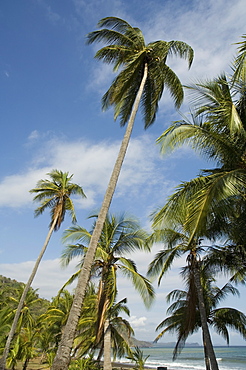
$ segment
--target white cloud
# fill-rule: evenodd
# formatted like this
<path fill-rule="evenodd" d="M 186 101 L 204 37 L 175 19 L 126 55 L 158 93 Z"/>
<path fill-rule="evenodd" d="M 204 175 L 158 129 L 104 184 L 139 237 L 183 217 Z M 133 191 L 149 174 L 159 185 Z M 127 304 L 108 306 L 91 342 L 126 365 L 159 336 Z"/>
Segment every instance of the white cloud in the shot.
<path fill-rule="evenodd" d="M 131 316 L 128 321 L 129 321 L 133 328 L 133 329 L 141 327 L 144 327 L 146 323 L 147 318 L 145 317 L 139 317 L 139 318 L 135 316 Z"/>
<path fill-rule="evenodd" d="M 36 182 L 36 178 L 43 178 L 44 170 L 37 170 L 33 171 L 29 169 L 26 173 L 16 174 L 7 176 L 1 181 L 0 186 L 0 206 L 4 206 L 17 208 L 27 204 L 30 204 L 32 200 L 32 196 L 29 194 L 29 190 L 34 187 Z"/>
<path fill-rule="evenodd" d="M 29 190 L 35 187 L 38 180 L 42 178 L 47 178 L 47 173 L 56 168 L 74 174 L 73 181 L 80 184 L 83 188 L 87 198 L 79 201 L 80 208 L 88 208 L 95 204 L 95 199 L 98 195 L 102 196 L 107 186 L 118 153 L 120 142 L 105 142 L 94 143 L 84 140 L 70 141 L 62 140 L 57 138 L 49 140 L 44 144 L 40 142 L 40 148 L 35 147 L 35 151 L 26 170 L 21 173 L 9 175 L 3 178 L 0 184 L 0 205 L 12 207 L 22 207 L 31 203 L 32 197 L 29 193 Z M 149 191 L 151 186 L 160 182 L 160 177 L 156 173 L 156 166 L 155 159 L 159 160 L 159 155 L 150 137 L 146 135 L 136 139 L 132 139 L 128 150 L 119 181 L 118 190 L 118 194 L 126 194 L 132 191 L 137 193 L 140 186 L 145 184 L 145 191 Z M 29 139 L 34 139 L 43 136 L 36 131 L 34 131 L 29 135 Z"/>
<path fill-rule="evenodd" d="M 38 289 L 39 296 L 43 298 L 50 299 L 55 296 L 59 290 L 77 269 L 76 268 L 77 260 L 72 261 L 66 269 L 62 269 L 59 258 L 52 260 L 42 260 L 40 264 L 35 278 L 32 284 L 33 289 Z M 0 264 L 1 274 L 21 282 L 26 283 L 33 268 L 35 261 L 27 261 L 26 262 L 18 263 Z M 73 284 L 67 288 L 71 291 L 75 288 L 75 284 Z"/>

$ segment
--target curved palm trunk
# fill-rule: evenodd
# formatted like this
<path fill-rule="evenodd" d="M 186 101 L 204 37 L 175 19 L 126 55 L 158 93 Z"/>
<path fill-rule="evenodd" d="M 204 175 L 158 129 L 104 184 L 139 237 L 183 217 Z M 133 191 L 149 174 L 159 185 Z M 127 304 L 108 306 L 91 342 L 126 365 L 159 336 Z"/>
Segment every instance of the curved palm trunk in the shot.
<path fill-rule="evenodd" d="M 207 318 L 202 288 L 200 280 L 200 273 L 198 263 L 195 259 L 193 267 L 194 277 L 197 292 L 199 309 L 200 315 L 203 334 L 203 338 L 204 342 L 206 345 L 206 353 L 210 360 L 210 364 L 211 370 L 219 370 L 219 369 L 214 351 L 211 339 L 210 333 L 208 327 Z"/>
<path fill-rule="evenodd" d="M 103 370 L 112 370 L 111 355 L 111 333 L 110 324 L 108 319 L 105 320 L 104 329 L 104 355 Z"/>
<path fill-rule="evenodd" d="M 64 331 L 52 366 L 52 370 L 64 370 L 68 368 L 70 361 L 70 355 L 81 310 L 86 289 L 90 276 L 91 269 L 94 259 L 98 243 L 103 227 L 116 187 L 119 176 L 129 143 L 134 123 L 135 118 L 143 91 L 148 72 L 147 64 L 145 64 L 143 76 L 133 107 L 126 130 L 110 180 L 104 198 L 90 242 L 89 247 L 84 260 L 82 269 L 78 279 L 78 281 L 73 302 L 67 322 L 66 326 Z"/>
<path fill-rule="evenodd" d="M 2 357 L 0 360 L 0 370 L 4 370 L 6 365 L 6 362 L 10 349 L 11 342 L 14 336 L 20 315 L 29 289 L 30 288 L 37 271 L 41 260 L 45 252 L 50 239 L 55 227 L 57 221 L 58 215 L 54 220 L 49 230 L 43 246 L 39 255 L 35 263 L 34 267 L 30 276 L 27 283 L 26 284 L 19 302 L 9 334 L 6 342 Z"/>

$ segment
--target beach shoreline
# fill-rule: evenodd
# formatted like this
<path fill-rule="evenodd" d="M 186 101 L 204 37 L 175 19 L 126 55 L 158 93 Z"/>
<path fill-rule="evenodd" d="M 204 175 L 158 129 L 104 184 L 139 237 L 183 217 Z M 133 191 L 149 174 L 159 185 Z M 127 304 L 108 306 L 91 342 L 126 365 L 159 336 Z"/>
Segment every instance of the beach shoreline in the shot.
<path fill-rule="evenodd" d="M 112 368 L 116 368 L 121 370 L 125 370 L 134 369 L 135 365 L 133 364 L 128 364 L 116 362 L 113 362 L 112 364 Z M 144 369 L 149 370 L 156 370 L 157 368 L 146 366 L 144 366 Z"/>

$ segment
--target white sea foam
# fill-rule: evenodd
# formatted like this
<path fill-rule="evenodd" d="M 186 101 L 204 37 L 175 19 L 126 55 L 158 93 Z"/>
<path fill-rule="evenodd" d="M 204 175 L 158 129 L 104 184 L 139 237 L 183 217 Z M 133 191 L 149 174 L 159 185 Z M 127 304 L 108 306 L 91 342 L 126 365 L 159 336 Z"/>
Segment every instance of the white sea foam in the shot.
<path fill-rule="evenodd" d="M 175 361 L 172 361 L 173 352 L 173 348 L 158 348 L 152 347 L 150 348 L 142 348 L 143 354 L 145 356 L 149 356 L 145 364 L 147 366 L 155 369 L 159 366 L 167 367 L 168 370 L 204 370 L 205 366 L 204 359 L 204 354 L 203 347 L 185 347 Z M 215 347 L 216 357 L 217 355 L 217 361 L 220 362 L 220 370 L 245 370 L 246 356 L 246 347 L 226 347 Z M 121 363 L 122 362 L 130 364 L 129 360 L 121 359 Z"/>

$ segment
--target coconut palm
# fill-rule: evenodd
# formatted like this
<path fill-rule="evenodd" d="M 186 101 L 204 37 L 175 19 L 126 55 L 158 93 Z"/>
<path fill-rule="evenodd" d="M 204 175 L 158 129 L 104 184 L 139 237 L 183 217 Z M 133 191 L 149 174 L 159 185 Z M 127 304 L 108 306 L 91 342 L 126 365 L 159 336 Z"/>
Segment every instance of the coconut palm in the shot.
<path fill-rule="evenodd" d="M 227 227 L 229 222 L 232 231 L 231 213 L 238 208 L 240 204 L 245 204 L 246 165 L 245 158 L 246 140 L 246 117 L 245 82 L 242 78 L 233 84 L 223 74 L 217 78 L 211 81 L 200 82 L 189 87 L 194 107 L 194 112 L 191 116 L 191 120 L 182 120 L 171 125 L 157 140 L 163 153 L 171 151 L 185 143 L 204 156 L 217 163 L 217 167 L 207 170 L 203 170 L 198 177 L 187 182 L 182 183 L 168 199 L 164 207 L 155 212 L 154 227 L 168 228 L 178 224 L 182 226 L 182 231 L 189 235 L 188 245 L 192 247 L 200 237 L 216 238 L 227 235 L 230 239 L 232 234 Z M 221 258 L 216 261 L 222 266 Z"/>
<path fill-rule="evenodd" d="M 167 310 L 168 317 L 159 324 L 156 330 L 163 329 L 154 341 L 158 341 L 167 332 L 177 332 L 177 342 L 173 354 L 173 359 L 177 358 L 177 354 L 182 350 L 188 336 L 198 331 L 201 326 L 199 309 L 192 271 L 187 267 L 182 270 L 182 275 L 186 283 L 186 290 L 174 290 L 167 295 L 167 303 L 173 302 Z M 238 331 L 245 339 L 246 333 L 246 316 L 241 312 L 233 308 L 217 308 L 220 302 L 229 294 L 239 294 L 238 290 L 229 283 L 220 288 L 214 285 L 215 280 L 212 276 L 207 265 L 201 272 L 201 278 L 206 308 L 207 317 L 207 321 L 210 326 L 229 343 L 229 334 L 228 327 Z M 203 337 L 206 366 L 206 370 L 210 370 L 210 366 L 207 355 L 206 344 Z"/>
<path fill-rule="evenodd" d="M 72 195 L 78 195 L 85 197 L 82 187 L 71 182 L 73 175 L 69 176 L 68 172 L 64 172 L 57 170 L 52 170 L 48 175 L 51 179 L 39 180 L 36 188 L 30 190 L 31 193 L 35 193 L 34 201 L 42 203 L 35 211 L 35 216 L 41 215 L 46 209 L 50 209 L 51 220 L 48 233 L 43 246 L 37 259 L 34 266 L 19 302 L 11 328 L 7 339 L 3 355 L 0 361 L 0 369 L 4 370 L 6 361 L 9 351 L 11 342 L 15 332 L 24 302 L 29 289 L 36 274 L 38 267 L 47 247 L 49 241 L 53 232 L 58 230 L 65 217 L 66 212 L 68 211 L 71 217 L 73 223 L 76 222 L 76 218 L 75 214 L 74 205 L 70 197 Z"/>
<path fill-rule="evenodd" d="M 144 249 L 149 251 L 146 241 L 148 235 L 145 231 L 141 229 L 137 221 L 129 217 L 123 216 L 107 215 L 99 241 L 92 269 L 92 276 L 99 276 L 97 323 L 97 334 L 96 343 L 100 341 L 104 332 L 109 331 L 104 329 L 110 312 L 111 314 L 112 305 L 114 305 L 117 294 L 117 275 L 120 273 L 130 279 L 134 286 L 140 294 L 145 304 L 149 306 L 154 296 L 153 288 L 148 280 L 138 272 L 135 263 L 130 259 L 125 256 L 134 251 Z M 68 265 L 74 257 L 82 256 L 82 270 L 85 259 L 85 256 L 93 234 L 93 230 L 97 226 L 95 221 L 90 232 L 80 226 L 76 225 L 65 231 L 63 240 L 68 241 L 79 242 L 75 245 L 68 245 L 62 255 L 62 260 L 64 265 Z M 71 282 L 78 273 L 73 276 Z M 107 370 L 111 364 L 107 364 Z"/>
<path fill-rule="evenodd" d="M 181 83 L 176 74 L 166 65 L 167 57 L 173 54 L 189 60 L 189 67 L 193 59 L 193 49 L 185 43 L 180 41 L 157 41 L 146 45 L 141 30 L 132 26 L 122 19 L 114 17 L 108 17 L 100 20 L 99 25 L 102 29 L 89 33 L 88 38 L 88 44 L 103 41 L 108 45 L 99 50 L 96 54 L 97 58 L 114 65 L 114 71 L 120 68 L 120 72 L 104 96 L 102 102 L 105 109 L 112 105 L 114 106 L 115 118 L 120 117 L 122 126 L 128 121 L 127 127 L 101 208 L 89 247 L 78 282 L 78 287 L 75 292 L 74 302 L 53 366 L 53 370 L 58 370 L 67 368 L 69 364 L 72 345 L 87 284 L 89 280 L 91 267 L 93 263 L 98 241 L 109 209 L 130 139 L 135 117 L 140 103 L 142 104 L 146 128 L 154 122 L 158 106 L 164 87 L 169 90 L 176 106 L 180 107 L 183 97 L 183 91 Z"/>
<path fill-rule="evenodd" d="M 158 227 L 158 222 L 154 217 L 154 223 L 155 229 L 149 240 L 151 243 L 160 242 L 164 243 L 164 248 L 158 252 L 153 260 L 150 264 L 148 270 L 148 276 L 158 277 L 158 284 L 160 284 L 163 277 L 170 269 L 175 259 L 185 256 L 190 270 L 192 273 L 192 277 L 194 282 L 195 294 L 193 291 L 193 297 L 197 296 L 201 322 L 204 339 L 207 344 L 207 350 L 211 365 L 211 370 L 218 370 L 218 366 L 215 355 L 209 330 L 207 322 L 207 318 L 200 273 L 201 269 L 202 261 L 200 256 L 204 249 L 200 244 L 200 240 L 192 238 L 192 244 L 190 241 L 190 235 L 182 228 L 182 218 L 178 219 L 180 223 L 176 223 L 176 229 L 164 228 Z M 180 209 L 180 217 L 185 215 L 185 209 Z"/>

